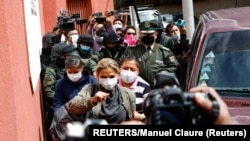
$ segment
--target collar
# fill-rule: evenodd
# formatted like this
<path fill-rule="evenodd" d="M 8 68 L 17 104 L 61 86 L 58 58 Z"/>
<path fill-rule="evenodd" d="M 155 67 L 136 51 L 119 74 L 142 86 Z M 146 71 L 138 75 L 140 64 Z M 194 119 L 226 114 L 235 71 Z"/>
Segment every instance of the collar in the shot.
<path fill-rule="evenodd" d="M 155 43 L 155 42 L 150 46 L 151 50 L 153 50 Z M 143 44 L 147 50 L 148 45 Z"/>

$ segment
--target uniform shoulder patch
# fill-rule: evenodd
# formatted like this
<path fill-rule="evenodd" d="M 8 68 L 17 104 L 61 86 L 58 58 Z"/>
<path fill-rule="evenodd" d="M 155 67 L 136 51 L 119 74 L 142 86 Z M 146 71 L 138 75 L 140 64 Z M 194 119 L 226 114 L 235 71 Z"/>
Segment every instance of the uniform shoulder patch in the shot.
<path fill-rule="evenodd" d="M 175 62 L 176 60 L 174 56 L 170 56 L 169 59 L 171 62 Z"/>

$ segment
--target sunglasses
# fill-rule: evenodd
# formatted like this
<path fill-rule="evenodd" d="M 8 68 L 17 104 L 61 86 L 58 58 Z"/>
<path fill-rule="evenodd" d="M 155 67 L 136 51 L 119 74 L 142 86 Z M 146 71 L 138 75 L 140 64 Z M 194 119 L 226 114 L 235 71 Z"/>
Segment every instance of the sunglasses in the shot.
<path fill-rule="evenodd" d="M 136 33 L 132 33 L 129 32 L 125 34 L 129 35 L 136 35 Z"/>

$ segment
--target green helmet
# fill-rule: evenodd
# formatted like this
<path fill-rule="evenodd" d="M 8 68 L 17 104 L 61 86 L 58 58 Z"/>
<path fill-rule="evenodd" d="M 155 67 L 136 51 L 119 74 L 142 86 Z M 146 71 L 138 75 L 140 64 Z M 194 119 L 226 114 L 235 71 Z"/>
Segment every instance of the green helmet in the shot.
<path fill-rule="evenodd" d="M 51 56 L 52 61 L 54 61 L 59 57 L 63 55 L 67 55 L 73 52 L 73 47 L 70 45 L 65 44 L 67 43 L 57 43 L 52 47 Z"/>

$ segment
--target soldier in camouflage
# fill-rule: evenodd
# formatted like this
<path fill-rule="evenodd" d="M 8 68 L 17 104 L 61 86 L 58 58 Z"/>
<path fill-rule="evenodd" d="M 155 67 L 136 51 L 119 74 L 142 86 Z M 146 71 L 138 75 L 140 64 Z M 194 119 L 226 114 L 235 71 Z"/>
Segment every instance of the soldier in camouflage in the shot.
<path fill-rule="evenodd" d="M 64 62 L 67 56 L 71 54 L 73 50 L 73 49 L 71 46 L 64 43 L 56 43 L 52 49 L 51 56 L 52 62 L 46 69 L 43 83 L 43 87 L 45 94 L 45 95 L 53 104 L 53 99 L 55 91 L 54 90 L 55 84 L 58 79 L 63 78 L 64 75 L 63 75 L 65 71 Z"/>
<path fill-rule="evenodd" d="M 70 45 L 68 45 L 65 43 L 58 43 L 54 45 L 51 52 L 51 59 L 52 61 L 50 65 L 46 68 L 43 83 L 43 97 L 45 109 L 45 116 L 46 128 L 48 129 L 52 121 L 53 117 L 53 100 L 55 93 L 55 87 L 57 80 L 64 77 L 65 67 L 64 62 L 68 55 L 69 55 L 72 53 L 73 49 Z"/>
<path fill-rule="evenodd" d="M 90 71 L 91 73 L 91 74 L 95 71 L 96 63 L 95 61 L 90 58 L 93 56 L 93 39 L 92 35 L 88 34 L 83 34 L 79 36 L 77 43 L 77 47 L 73 52 L 72 54 L 75 55 L 80 56 L 82 61 L 84 65 L 84 68 Z"/>
<path fill-rule="evenodd" d="M 104 33 L 103 41 L 103 45 L 105 45 L 91 58 L 97 63 L 103 58 L 111 58 L 115 60 L 119 65 L 120 63 L 120 59 L 122 55 L 126 49 L 127 48 L 121 45 L 122 41 L 119 36 L 114 32 L 116 31 L 109 31 Z"/>
<path fill-rule="evenodd" d="M 152 89 L 154 88 L 154 84 L 155 74 L 164 71 L 174 73 L 176 73 L 181 65 L 179 63 L 175 56 L 170 49 L 161 45 L 156 43 L 155 41 L 157 37 L 156 34 L 156 30 L 158 26 L 153 22 L 151 21 L 146 21 L 141 23 L 140 23 L 139 27 L 140 31 L 139 30 L 140 40 L 140 44 L 139 44 L 135 47 L 127 48 L 123 55 L 124 56 L 129 56 L 133 55 L 137 57 L 140 63 L 140 70 L 141 70 L 139 75 L 149 83 Z"/>

